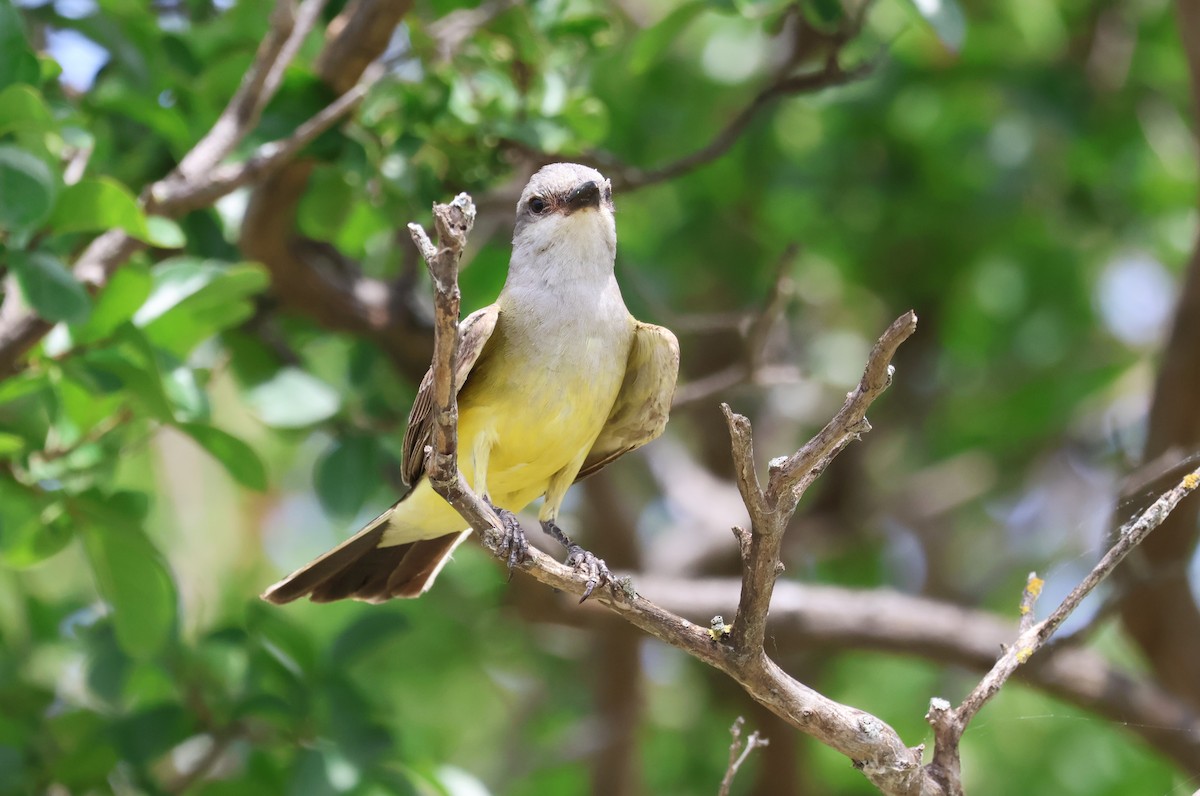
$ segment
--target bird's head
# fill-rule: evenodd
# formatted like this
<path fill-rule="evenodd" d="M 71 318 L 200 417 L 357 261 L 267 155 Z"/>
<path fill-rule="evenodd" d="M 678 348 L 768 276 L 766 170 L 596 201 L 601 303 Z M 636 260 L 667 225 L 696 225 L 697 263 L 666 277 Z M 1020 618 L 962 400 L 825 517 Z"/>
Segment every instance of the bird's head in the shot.
<path fill-rule="evenodd" d="M 579 164 L 558 163 L 545 166 L 533 175 L 523 191 L 517 206 L 513 241 L 515 257 L 542 259 L 549 256 L 565 267 L 575 260 L 595 261 L 603 259 L 610 268 L 615 254 L 616 236 L 611 183 L 596 170 Z"/>

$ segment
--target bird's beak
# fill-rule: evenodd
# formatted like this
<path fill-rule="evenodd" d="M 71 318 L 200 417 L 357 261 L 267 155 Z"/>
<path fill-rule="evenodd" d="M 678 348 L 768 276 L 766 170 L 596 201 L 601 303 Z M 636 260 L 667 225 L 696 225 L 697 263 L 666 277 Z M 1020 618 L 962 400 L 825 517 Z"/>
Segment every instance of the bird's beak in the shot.
<path fill-rule="evenodd" d="M 587 181 L 571 191 L 567 198 L 566 205 L 570 212 L 590 207 L 599 209 L 601 196 L 599 187 L 595 181 Z"/>

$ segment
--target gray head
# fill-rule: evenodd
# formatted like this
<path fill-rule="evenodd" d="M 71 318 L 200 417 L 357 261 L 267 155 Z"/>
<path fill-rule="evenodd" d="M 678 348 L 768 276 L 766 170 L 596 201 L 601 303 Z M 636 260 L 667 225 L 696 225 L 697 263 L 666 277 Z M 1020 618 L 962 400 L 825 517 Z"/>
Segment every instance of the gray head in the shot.
<path fill-rule="evenodd" d="M 609 260 L 615 255 L 616 237 L 611 183 L 596 170 L 579 164 L 555 163 L 543 167 L 530 178 L 517 204 L 513 243 L 516 249 L 522 249 L 530 254 L 553 253 L 563 240 L 573 240 L 584 246 L 593 241 L 609 251 Z"/>

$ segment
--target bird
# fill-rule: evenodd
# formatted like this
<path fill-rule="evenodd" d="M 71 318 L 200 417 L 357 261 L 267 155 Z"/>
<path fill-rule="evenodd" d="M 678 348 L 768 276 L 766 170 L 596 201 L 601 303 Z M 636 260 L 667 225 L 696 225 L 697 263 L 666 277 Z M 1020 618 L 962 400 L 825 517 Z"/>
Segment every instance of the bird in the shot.
<path fill-rule="evenodd" d="M 617 238 L 611 182 L 592 167 L 554 162 L 533 173 L 518 200 L 507 279 L 495 302 L 462 319 L 454 368 L 458 402 L 459 466 L 468 484 L 495 509 L 502 522 L 509 569 L 528 555 L 528 543 L 516 514 L 538 498 L 545 498 L 537 515 L 542 529 L 567 548 L 567 563 L 588 576 L 583 600 L 599 585 L 613 582 L 604 561 L 572 541 L 556 522 L 569 486 L 658 437 L 667 423 L 679 367 L 679 342 L 669 329 L 636 320 L 625 305 L 614 271 Z M 349 599 L 377 603 L 396 598 L 415 598 L 426 592 L 470 529 L 457 512 L 433 490 L 424 471 L 434 414 L 432 368 L 419 385 L 402 445 L 401 473 L 410 490 L 397 502 L 340 545 L 266 589 L 262 598 L 280 605 L 306 596 L 315 603 Z"/>

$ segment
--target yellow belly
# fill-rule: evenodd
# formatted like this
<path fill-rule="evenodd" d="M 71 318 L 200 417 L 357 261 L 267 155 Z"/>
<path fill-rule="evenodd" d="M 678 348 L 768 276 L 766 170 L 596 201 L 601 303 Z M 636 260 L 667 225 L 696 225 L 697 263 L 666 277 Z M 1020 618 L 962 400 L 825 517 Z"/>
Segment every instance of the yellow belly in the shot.
<path fill-rule="evenodd" d="M 624 369 L 597 367 L 570 379 L 546 370 L 516 369 L 525 377 L 518 383 L 483 371 L 475 374 L 459 396 L 459 466 L 469 484 L 477 490 L 484 485 L 493 503 L 516 513 L 546 492 L 552 478 L 567 468 L 574 468 L 568 475 L 573 478 L 607 418 L 619 389 Z M 466 529 L 462 518 L 422 479 L 412 493 L 397 507 L 382 542 L 389 545 L 437 537 Z M 484 479 L 477 478 L 474 452 L 487 449 L 487 471 Z M 529 378 L 530 373 L 538 373 L 540 378 Z"/>

